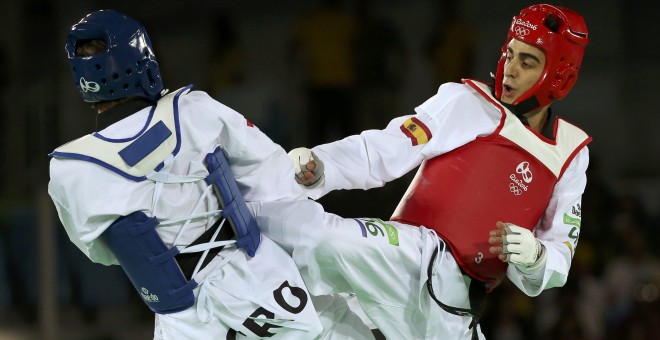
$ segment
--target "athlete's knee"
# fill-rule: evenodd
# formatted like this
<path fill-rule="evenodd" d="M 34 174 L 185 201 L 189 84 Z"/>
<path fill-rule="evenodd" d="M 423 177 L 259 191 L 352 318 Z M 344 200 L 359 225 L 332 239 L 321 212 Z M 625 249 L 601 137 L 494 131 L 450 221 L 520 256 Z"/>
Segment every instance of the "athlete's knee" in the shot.
<path fill-rule="evenodd" d="M 331 263 L 335 265 L 343 263 L 355 257 L 359 257 L 360 247 L 358 240 L 344 230 L 337 228 L 325 228 L 321 234 L 318 242 L 314 248 L 313 252 L 316 258 L 325 263 Z"/>

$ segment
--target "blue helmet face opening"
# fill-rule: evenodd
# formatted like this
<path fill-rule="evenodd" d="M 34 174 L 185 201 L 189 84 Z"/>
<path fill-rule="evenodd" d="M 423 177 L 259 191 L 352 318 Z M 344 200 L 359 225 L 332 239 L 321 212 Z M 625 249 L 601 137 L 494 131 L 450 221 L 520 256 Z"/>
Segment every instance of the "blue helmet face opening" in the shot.
<path fill-rule="evenodd" d="M 74 84 L 85 102 L 97 102 L 113 100 L 133 96 L 142 97 L 154 101 L 158 99 L 163 88 L 159 67 L 154 54 L 151 42 L 144 27 L 138 22 L 114 10 L 100 10 L 88 15 L 72 27 L 69 33 L 65 47 L 73 75 Z M 105 51 L 99 51 L 92 55 L 78 54 L 77 49 L 80 45 L 93 40 L 99 40 L 105 42 Z"/>

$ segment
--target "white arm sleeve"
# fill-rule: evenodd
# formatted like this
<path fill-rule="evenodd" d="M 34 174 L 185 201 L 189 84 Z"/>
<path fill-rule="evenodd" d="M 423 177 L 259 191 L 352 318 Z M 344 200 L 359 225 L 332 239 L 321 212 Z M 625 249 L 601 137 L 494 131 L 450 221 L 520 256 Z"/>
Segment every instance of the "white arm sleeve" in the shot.
<path fill-rule="evenodd" d="M 577 245 L 580 231 L 581 213 L 581 198 L 586 186 L 586 171 L 589 160 L 588 148 L 584 147 L 572 161 L 562 177 L 555 187 L 548 206 L 535 232 L 536 236 L 545 248 L 546 257 L 545 266 L 539 266 L 536 271 L 524 273 L 511 264 L 508 268 L 507 277 L 528 296 L 536 296 L 546 289 L 563 286 L 566 282 L 574 253 Z"/>
<path fill-rule="evenodd" d="M 351 136 L 339 141 L 314 147 L 313 151 L 325 164 L 325 184 L 307 191 L 309 197 L 316 199 L 333 190 L 346 189 L 368 189 L 382 186 L 386 183 L 402 176 L 421 164 L 424 159 L 428 159 L 450 151 L 472 141 L 477 137 L 492 134 L 501 119 L 501 113 L 466 85 L 450 83 L 441 86 L 438 93 L 415 109 L 416 114 L 394 118 L 384 130 L 367 130 L 358 135 Z M 412 139 L 403 132 L 402 125 L 411 117 L 427 126 L 430 135 L 428 142 L 413 145 Z"/>
<path fill-rule="evenodd" d="M 85 255 L 95 262 L 106 265 L 119 264 L 113 254 L 96 238 L 122 214 L 111 212 L 127 207 L 114 199 L 116 192 L 109 192 L 104 185 L 97 184 L 115 183 L 117 176 L 111 176 L 109 171 L 105 171 L 95 164 L 74 160 L 67 160 L 51 159 L 50 172 L 51 179 L 48 186 L 48 191 L 56 208 L 60 220 L 72 243 L 76 245 Z"/>
<path fill-rule="evenodd" d="M 306 198 L 305 193 L 293 179 L 294 173 L 293 165 L 285 150 L 279 145 L 275 143 L 256 126 L 250 122 L 241 114 L 210 97 L 206 93 L 199 91 L 193 91 L 184 98 L 192 104 L 184 103 L 196 117 L 190 121 L 195 125 L 185 133 L 185 138 L 191 139 L 190 144 L 199 143 L 200 139 L 204 141 L 203 133 L 214 137 L 216 142 L 225 150 L 229 164 L 243 196 L 246 201 L 279 200 L 286 199 L 293 200 Z M 291 180 L 280 180 L 284 178 Z"/>

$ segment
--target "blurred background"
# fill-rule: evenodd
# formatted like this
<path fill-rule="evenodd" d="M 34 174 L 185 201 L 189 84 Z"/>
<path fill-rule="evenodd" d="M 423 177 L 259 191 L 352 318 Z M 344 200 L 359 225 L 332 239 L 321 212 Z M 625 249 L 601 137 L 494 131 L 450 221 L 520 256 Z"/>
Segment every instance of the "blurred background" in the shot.
<path fill-rule="evenodd" d="M 434 94 L 441 83 L 466 77 L 487 80 L 495 68 L 511 17 L 533 1 L 380 0 L 320 1 L 199 0 L 190 2 L 63 0 L 0 1 L 0 241 L 0 339 L 151 339 L 153 332 L 153 316 L 133 291 L 121 269 L 92 264 L 68 241 L 47 194 L 48 153 L 63 143 L 95 130 L 94 112 L 78 98 L 63 50 L 67 30 L 89 12 L 112 7 L 144 23 L 152 40 L 165 83 L 172 90 L 190 84 L 240 112 L 286 149 L 319 144 L 371 128 L 383 128 L 391 118 L 412 113 L 415 107 Z M 660 113 L 653 99 L 658 97 L 660 69 L 660 26 L 655 24 L 660 2 L 636 0 L 555 1 L 584 15 L 591 38 L 577 85 L 566 99 L 554 105 L 556 113 L 579 125 L 593 136 L 588 184 L 583 200 L 582 234 L 566 287 L 550 290 L 533 299 L 524 296 L 507 283 L 490 295 L 482 328 L 489 339 L 660 339 L 660 266 L 659 262 L 660 194 Z M 348 217 L 389 217 L 414 173 L 376 190 L 336 192 L 320 200 L 328 210 Z"/>

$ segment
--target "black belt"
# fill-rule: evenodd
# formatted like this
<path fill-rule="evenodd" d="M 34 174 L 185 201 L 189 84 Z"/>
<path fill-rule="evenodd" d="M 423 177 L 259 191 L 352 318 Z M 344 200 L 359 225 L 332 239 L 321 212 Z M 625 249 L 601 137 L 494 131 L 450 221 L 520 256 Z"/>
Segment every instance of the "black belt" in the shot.
<path fill-rule="evenodd" d="M 192 275 L 195 267 L 204 252 L 195 252 L 193 253 L 181 253 L 175 256 L 177 262 L 184 275 L 188 280 L 192 279 Z M 206 231 L 191 243 L 189 246 L 192 246 L 210 242 L 213 235 L 224 219 L 224 217 L 214 223 L 213 226 Z M 228 222 L 221 228 L 215 240 L 216 241 L 224 241 L 232 239 L 236 236 L 235 235 L 233 230 Z M 200 268 L 200 270 L 206 266 L 225 246 L 220 246 L 210 249 Z"/>
<path fill-rule="evenodd" d="M 426 285 L 430 295 L 435 302 L 445 311 L 452 314 L 462 316 L 468 316 L 473 317 L 469 327 L 472 331 L 472 340 L 478 340 L 478 335 L 477 326 L 482 315 L 483 302 L 485 298 L 486 290 L 485 283 L 479 281 L 471 278 L 469 289 L 469 298 L 471 309 L 461 308 L 450 306 L 443 303 L 435 296 L 432 284 L 432 271 L 434 262 L 439 251 L 439 247 L 436 247 L 433 253 L 427 269 L 427 277 Z"/>

